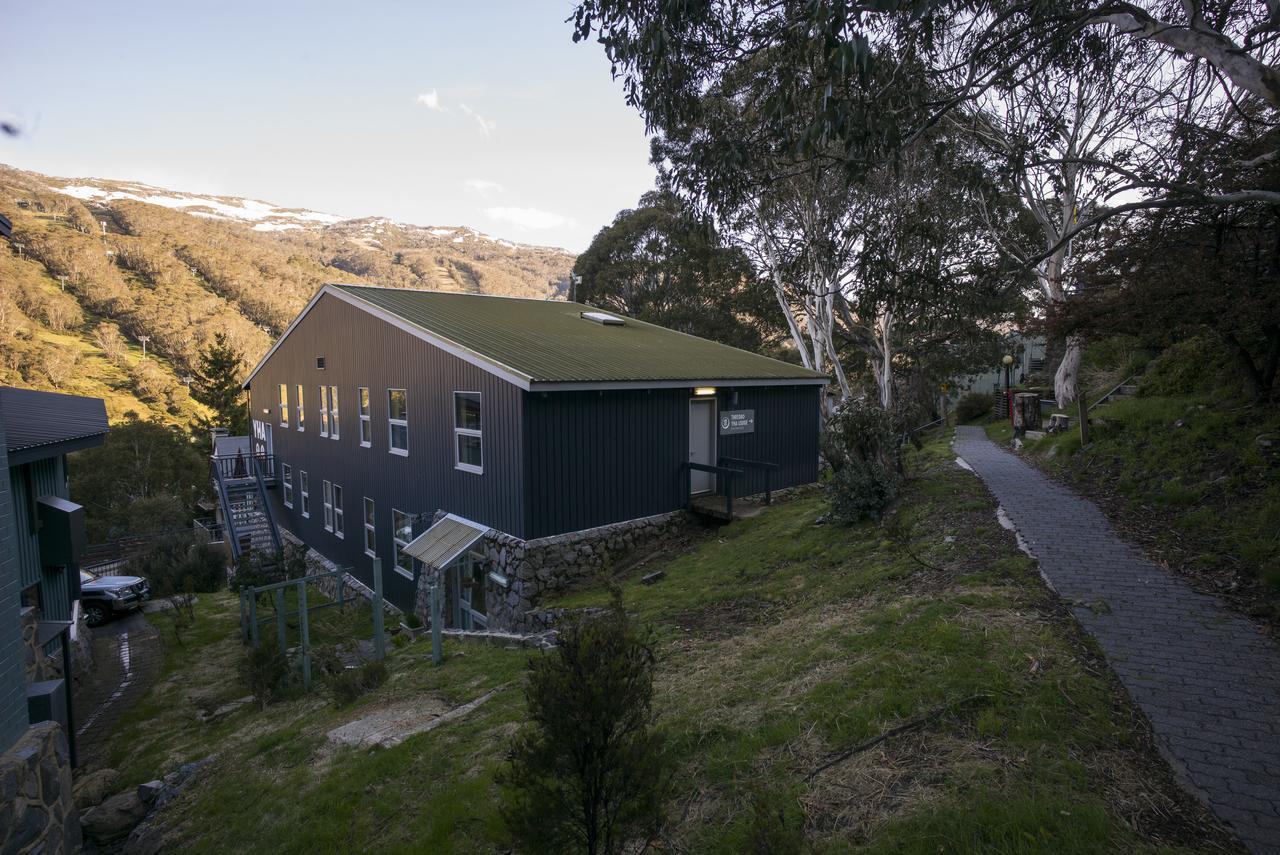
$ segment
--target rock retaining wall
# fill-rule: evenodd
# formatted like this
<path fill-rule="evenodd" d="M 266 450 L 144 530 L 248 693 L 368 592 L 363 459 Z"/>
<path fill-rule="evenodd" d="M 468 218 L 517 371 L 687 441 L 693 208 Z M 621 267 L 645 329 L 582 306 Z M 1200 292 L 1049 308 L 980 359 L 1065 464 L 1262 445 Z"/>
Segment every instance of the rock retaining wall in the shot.
<path fill-rule="evenodd" d="M 55 854 L 79 852 L 81 843 L 81 828 L 79 815 L 73 804 L 71 766 L 67 739 L 61 726 L 53 722 L 45 722 L 30 727 L 9 751 L 0 756 L 0 853 L 27 853 L 41 852 Z"/>
<path fill-rule="evenodd" d="M 485 595 L 489 629 L 520 633 L 541 632 L 550 628 L 558 616 L 557 612 L 537 609 L 544 597 L 562 590 L 576 581 L 605 571 L 636 550 L 662 541 L 689 525 L 691 519 L 685 511 L 678 511 L 566 534 L 526 541 L 493 530 L 485 536 L 479 548 L 489 560 L 489 569 L 506 580 L 504 585 L 487 576 Z M 426 622 L 430 616 L 430 588 L 436 573 L 423 573 L 419 580 L 414 611 Z M 444 512 L 437 512 L 435 520 L 443 518 Z"/>
<path fill-rule="evenodd" d="M 344 596 L 348 598 L 354 593 L 371 602 L 375 593 L 370 588 L 350 573 L 343 573 Z M 322 573 L 337 571 L 339 566 L 315 550 L 307 547 L 306 559 L 310 567 L 309 572 Z M 326 596 L 332 599 L 337 599 L 339 594 L 338 580 L 336 576 L 330 576 L 312 583 Z M 295 535 L 284 529 L 280 530 L 282 538 L 300 546 L 306 546 Z M 392 603 L 384 598 L 384 608 L 400 615 L 401 610 Z"/>

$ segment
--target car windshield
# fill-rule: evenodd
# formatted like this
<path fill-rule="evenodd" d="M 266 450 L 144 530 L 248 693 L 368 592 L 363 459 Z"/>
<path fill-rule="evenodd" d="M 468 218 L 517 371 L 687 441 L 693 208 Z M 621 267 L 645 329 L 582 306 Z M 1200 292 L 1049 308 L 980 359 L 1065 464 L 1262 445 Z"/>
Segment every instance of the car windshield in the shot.
<path fill-rule="evenodd" d="M 96 577 L 87 571 L 81 570 L 80 573 L 80 581 L 82 585 L 95 581 Z"/>

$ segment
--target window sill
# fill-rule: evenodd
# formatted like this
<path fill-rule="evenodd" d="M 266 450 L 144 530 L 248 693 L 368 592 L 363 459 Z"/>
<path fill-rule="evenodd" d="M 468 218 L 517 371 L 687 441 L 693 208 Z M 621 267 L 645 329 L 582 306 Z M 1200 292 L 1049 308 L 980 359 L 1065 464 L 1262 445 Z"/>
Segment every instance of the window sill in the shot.
<path fill-rule="evenodd" d="M 403 577 L 412 581 L 413 577 L 413 573 L 406 571 L 398 565 L 392 565 L 392 570 Z"/>
<path fill-rule="evenodd" d="M 469 464 L 459 463 L 455 463 L 455 470 L 466 472 L 472 474 L 483 475 L 483 467 L 477 467 Z"/>
<path fill-rule="evenodd" d="M 373 443 L 369 442 L 365 442 L 363 441 L 359 443 L 360 447 L 365 448 L 371 448 Z"/>
<path fill-rule="evenodd" d="M 304 519 L 309 519 L 310 515 L 308 511 L 303 511 L 301 515 Z"/>
<path fill-rule="evenodd" d="M 365 555 L 371 558 L 376 558 L 378 557 L 376 553 L 367 549 L 363 551 Z"/>
<path fill-rule="evenodd" d="M 292 510 L 295 506 L 291 503 L 287 502 L 282 502 L 283 506 L 288 509 Z"/>
<path fill-rule="evenodd" d="M 341 539 L 345 539 L 345 536 L 343 532 L 338 532 L 334 532 L 336 538 Z"/>
<path fill-rule="evenodd" d="M 409 451 L 393 448 L 389 449 L 389 453 L 396 456 L 407 457 L 409 456 Z"/>

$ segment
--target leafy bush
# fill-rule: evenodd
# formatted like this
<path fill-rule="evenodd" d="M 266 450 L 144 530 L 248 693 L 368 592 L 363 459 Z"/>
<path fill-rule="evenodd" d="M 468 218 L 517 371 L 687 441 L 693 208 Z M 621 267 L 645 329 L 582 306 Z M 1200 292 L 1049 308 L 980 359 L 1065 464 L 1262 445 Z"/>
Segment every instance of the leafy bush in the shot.
<path fill-rule="evenodd" d="M 563 852 L 618 853 L 635 837 L 655 830 L 660 820 L 667 781 L 668 760 L 662 735 L 652 729 L 654 656 L 649 639 L 626 613 L 617 591 L 609 608 L 595 614 L 572 614 L 560 627 L 559 646 L 550 653 L 530 659 L 525 693 L 529 720 L 512 742 L 507 763 L 498 778 L 503 790 L 502 814 L 520 849 L 533 852 Z"/>
<path fill-rule="evenodd" d="M 958 423 L 967 423 L 990 415 L 995 403 L 994 397 L 990 394 L 970 392 L 960 398 L 955 409 L 956 418 Z"/>
<path fill-rule="evenodd" d="M 880 517 L 896 496 L 901 482 L 900 435 L 889 413 L 870 401 L 851 399 L 841 406 L 829 422 L 823 439 L 824 453 L 833 470 L 833 475 L 826 483 L 832 517 L 838 521 L 849 524 Z"/>
<path fill-rule="evenodd" d="M 1139 391 L 1143 396 L 1173 397 L 1211 394 L 1231 379 L 1235 359 L 1217 339 L 1207 336 L 1198 336 L 1175 344 L 1166 349 L 1148 364 Z"/>
<path fill-rule="evenodd" d="M 247 650 L 239 666 L 240 676 L 262 709 L 269 704 L 282 698 L 289 688 L 290 680 L 290 667 L 286 655 L 274 644 L 264 642 Z"/>
<path fill-rule="evenodd" d="M 345 706 L 353 703 L 366 693 L 382 685 L 386 681 L 388 674 L 385 662 L 381 660 L 373 660 L 357 668 L 347 668 L 340 665 L 334 669 L 330 669 L 326 676 L 326 682 L 333 693 L 337 706 Z"/>
<path fill-rule="evenodd" d="M 192 536 L 183 534 L 159 539 L 147 553 L 130 560 L 129 571 L 150 580 L 155 596 L 167 596 L 218 591 L 225 587 L 227 579 L 225 553 L 218 547 L 195 541 Z"/>
<path fill-rule="evenodd" d="M 287 541 L 280 552 L 272 552 L 260 550 L 252 550 L 242 555 L 236 566 L 230 582 L 231 590 L 238 592 L 249 587 L 260 587 L 288 580 L 301 578 L 310 574 L 311 565 L 307 557 L 307 547 Z"/>

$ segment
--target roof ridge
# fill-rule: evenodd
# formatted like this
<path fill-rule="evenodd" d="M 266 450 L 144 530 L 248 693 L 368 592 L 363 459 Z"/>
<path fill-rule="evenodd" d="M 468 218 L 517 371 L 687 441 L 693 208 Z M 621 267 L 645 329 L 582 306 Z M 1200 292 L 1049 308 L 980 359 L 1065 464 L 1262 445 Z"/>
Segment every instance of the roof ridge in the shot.
<path fill-rule="evenodd" d="M 379 291 L 443 295 L 465 297 L 476 297 L 522 301 L 537 303 L 558 303 L 568 306 L 579 306 L 590 309 L 595 308 L 579 302 L 549 298 L 522 297 L 513 295 L 489 294 L 418 288 L 400 288 L 391 286 L 369 285 L 361 283 L 325 283 L 330 286 L 345 289 L 375 290 Z"/>

